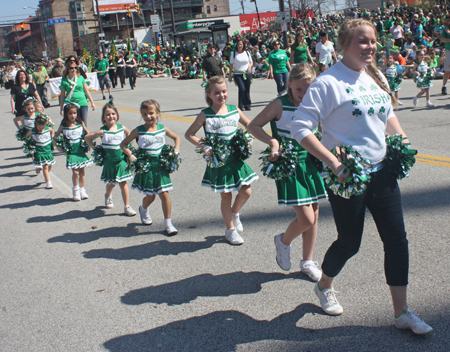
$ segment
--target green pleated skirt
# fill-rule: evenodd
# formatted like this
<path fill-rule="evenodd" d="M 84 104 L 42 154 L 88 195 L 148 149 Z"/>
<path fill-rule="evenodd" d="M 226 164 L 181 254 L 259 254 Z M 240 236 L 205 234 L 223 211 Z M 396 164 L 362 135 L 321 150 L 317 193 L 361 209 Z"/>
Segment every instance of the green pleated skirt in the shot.
<path fill-rule="evenodd" d="M 152 158 L 150 171 L 146 173 L 140 173 L 135 175 L 131 188 L 136 189 L 140 192 L 145 194 L 154 195 L 174 189 L 169 175 L 169 173 L 160 165 L 159 156 Z"/>

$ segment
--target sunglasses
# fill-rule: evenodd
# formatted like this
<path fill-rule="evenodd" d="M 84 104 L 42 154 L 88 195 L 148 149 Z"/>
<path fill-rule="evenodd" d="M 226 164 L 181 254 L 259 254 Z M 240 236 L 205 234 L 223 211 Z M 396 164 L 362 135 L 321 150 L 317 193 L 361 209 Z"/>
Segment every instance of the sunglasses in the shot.
<path fill-rule="evenodd" d="M 75 62 L 77 60 L 72 59 L 70 60 L 67 61 L 69 62 Z"/>
<path fill-rule="evenodd" d="M 68 68 L 72 70 L 73 69 L 75 69 L 76 71 L 77 67 L 70 67 Z"/>
<path fill-rule="evenodd" d="M 275 43 L 273 44 L 279 46 L 281 44 L 279 43 Z"/>

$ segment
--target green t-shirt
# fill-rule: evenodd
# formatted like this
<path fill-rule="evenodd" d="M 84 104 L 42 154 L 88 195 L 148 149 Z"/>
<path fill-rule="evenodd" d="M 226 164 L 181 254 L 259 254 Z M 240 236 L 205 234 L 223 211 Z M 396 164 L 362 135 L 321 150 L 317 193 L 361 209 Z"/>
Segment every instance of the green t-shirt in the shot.
<path fill-rule="evenodd" d="M 98 71 L 107 71 L 102 73 L 97 73 L 99 77 L 106 75 L 108 71 L 109 66 L 109 62 L 105 58 L 101 60 L 97 59 L 94 64 L 94 69 L 96 69 Z"/>
<path fill-rule="evenodd" d="M 86 83 L 85 79 L 80 75 L 81 76 L 77 76 L 77 81 L 74 92 L 70 100 L 71 102 L 76 103 L 81 106 L 86 106 L 88 105 L 84 90 L 84 83 Z M 60 88 L 65 90 L 65 99 L 69 95 L 72 89 L 72 86 L 70 85 L 68 76 L 67 76 L 62 79 L 61 83 Z"/>
<path fill-rule="evenodd" d="M 445 28 L 443 29 L 441 33 L 441 37 L 444 38 L 450 39 L 450 35 L 446 32 Z M 446 50 L 450 50 L 450 42 L 446 42 L 448 43 L 443 43 L 445 44 L 445 48 Z"/>
<path fill-rule="evenodd" d="M 289 61 L 289 59 L 285 51 L 280 49 L 281 50 L 276 51 L 272 51 L 268 58 L 268 62 L 273 68 L 273 73 L 284 73 L 288 71 L 287 66 L 287 61 Z"/>
<path fill-rule="evenodd" d="M 294 63 L 298 64 L 296 63 L 308 62 L 307 47 L 307 43 L 299 44 L 296 43 L 291 46 L 291 51 L 294 50 Z"/>

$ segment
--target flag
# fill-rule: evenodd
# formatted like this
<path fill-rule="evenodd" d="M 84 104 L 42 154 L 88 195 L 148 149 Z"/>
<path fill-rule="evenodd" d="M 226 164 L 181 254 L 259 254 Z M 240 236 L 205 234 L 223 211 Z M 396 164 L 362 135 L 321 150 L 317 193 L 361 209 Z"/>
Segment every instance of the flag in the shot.
<path fill-rule="evenodd" d="M 110 59 L 112 59 L 114 65 L 117 69 L 116 56 L 117 58 L 117 52 L 115 44 L 114 39 L 112 39 L 111 44 Z"/>
<path fill-rule="evenodd" d="M 132 50 L 130 38 L 129 36 L 127 42 L 127 47 L 126 52 L 127 54 L 131 54 Z"/>

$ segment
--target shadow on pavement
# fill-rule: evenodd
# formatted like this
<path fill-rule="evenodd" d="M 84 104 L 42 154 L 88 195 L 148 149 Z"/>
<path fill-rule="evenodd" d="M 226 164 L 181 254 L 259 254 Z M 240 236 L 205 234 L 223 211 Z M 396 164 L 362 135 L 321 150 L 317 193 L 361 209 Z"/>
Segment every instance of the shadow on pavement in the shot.
<path fill-rule="evenodd" d="M 26 170 L 24 171 L 19 171 L 13 172 L 2 174 L 1 173 L 0 177 L 16 177 L 23 176 L 29 172 L 30 172 L 30 170 Z M 34 177 L 37 175 L 31 175 Z"/>
<path fill-rule="evenodd" d="M 92 220 L 100 217 L 117 216 L 117 214 L 107 214 L 103 211 L 104 207 L 98 206 L 93 209 L 88 211 L 76 210 L 72 210 L 62 214 L 54 215 L 43 216 L 31 217 L 27 220 L 27 223 L 54 222 L 61 221 L 72 219 L 83 218 L 88 220 Z M 61 198 L 68 202 L 73 202 L 73 200 L 69 198 Z"/>
<path fill-rule="evenodd" d="M 180 305 L 194 300 L 199 297 L 227 297 L 232 295 L 251 294 L 260 292 L 263 284 L 269 282 L 288 279 L 303 279 L 307 281 L 301 273 L 293 273 L 287 274 L 281 273 L 245 272 L 236 272 L 218 275 L 206 274 L 199 275 L 179 281 L 133 290 L 121 297 L 121 302 L 128 305 L 138 305 L 147 303 L 175 305 Z"/>
<path fill-rule="evenodd" d="M 48 206 L 55 205 L 67 202 L 72 201 L 71 199 L 67 198 L 57 198 L 53 199 L 41 198 L 39 199 L 38 199 L 26 202 L 19 203 L 15 203 L 3 205 L 0 206 L 0 209 L 14 209 L 29 208 L 35 206 Z M 0 191 L 1 194 L 3 192 L 1 191 Z M 22 186 L 18 186 L 16 187 L 20 187 Z M 29 220 L 26 221 L 29 222 Z"/>
<path fill-rule="evenodd" d="M 399 331 L 392 325 L 384 327 L 345 326 L 320 329 L 310 329 L 296 326 L 305 315 L 325 315 L 318 306 L 308 303 L 303 303 L 293 310 L 283 314 L 271 320 L 258 320 L 236 310 L 219 311 L 169 323 L 169 324 L 139 333 L 122 336 L 107 341 L 102 345 L 109 351 L 116 352 L 129 351 L 196 351 L 236 351 L 239 347 L 244 350 L 259 351 L 370 351 L 400 351 L 411 350 L 413 346 L 424 349 L 426 344 L 431 347 L 432 336 L 423 338 L 414 335 L 409 331 Z M 242 346 L 249 343 L 258 344 L 251 346 Z M 329 317 L 329 319 L 339 319 L 339 317 Z"/>
<path fill-rule="evenodd" d="M 0 166 L 0 169 L 8 169 L 16 167 L 26 166 L 28 165 L 29 167 L 30 163 L 28 162 L 24 162 L 20 163 L 4 165 Z"/>
<path fill-rule="evenodd" d="M 0 194 L 4 193 L 13 192 L 19 192 L 31 190 L 36 188 L 40 186 L 42 183 L 36 183 L 38 184 L 30 185 L 26 185 L 12 186 L 12 187 L 0 190 Z M 4 206 L 6 205 L 0 206 L 3 208 L 20 208 L 20 206 L 16 207 L 17 204 L 10 204 L 12 205 Z M 30 202 L 20 203 L 18 204 L 21 204 L 34 203 L 28 206 L 32 206 L 34 205 L 41 200 L 41 199 Z M 49 201 L 48 198 L 47 201 Z"/>
<path fill-rule="evenodd" d="M 1 147 L 0 152 L 11 151 L 18 150 L 22 149 L 22 146 L 18 147 L 10 148 L 2 148 Z M 6 158 L 5 160 L 7 160 Z"/>
<path fill-rule="evenodd" d="M 84 252 L 84 257 L 88 259 L 105 258 L 119 260 L 138 260 L 147 259 L 159 256 L 177 255 L 183 253 L 193 253 L 200 250 L 209 248 L 217 243 L 221 243 L 225 244 L 226 242 L 223 236 L 207 236 L 203 242 L 172 242 L 165 240 L 163 240 L 147 243 L 140 245 L 116 249 L 107 248 L 103 249 L 97 249 Z"/>
<path fill-rule="evenodd" d="M 128 238 L 140 235 L 142 235 L 136 230 L 135 225 L 137 224 L 129 224 L 125 227 L 116 227 L 101 229 L 93 229 L 92 231 L 79 233 L 67 233 L 61 236 L 54 237 L 47 240 L 48 243 L 77 243 L 82 244 L 87 243 L 98 240 L 102 238 L 110 238 L 115 237 Z M 115 214 L 111 214 L 111 216 L 118 216 Z M 149 233 L 145 233 L 146 236 Z"/>

